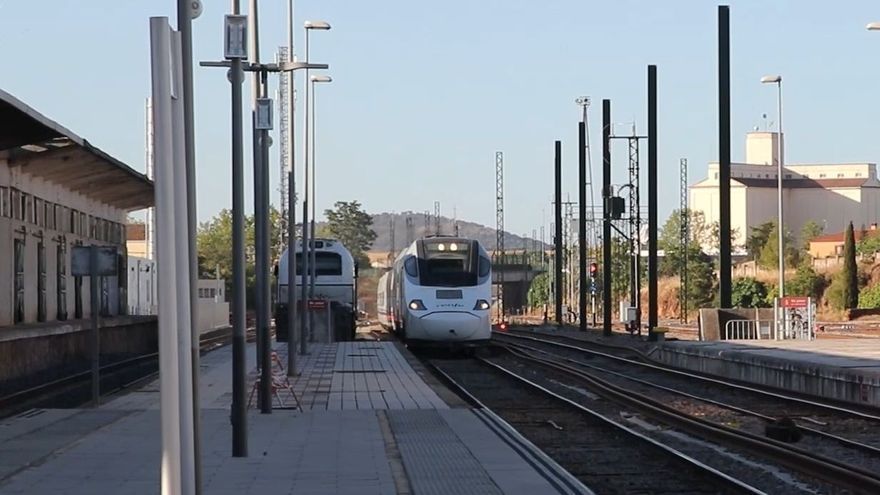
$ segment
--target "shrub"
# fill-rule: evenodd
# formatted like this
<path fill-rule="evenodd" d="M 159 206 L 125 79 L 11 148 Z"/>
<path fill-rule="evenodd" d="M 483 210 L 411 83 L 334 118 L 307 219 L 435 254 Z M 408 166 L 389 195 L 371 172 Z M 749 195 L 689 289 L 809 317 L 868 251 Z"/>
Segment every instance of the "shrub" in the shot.
<path fill-rule="evenodd" d="M 732 303 L 734 307 L 745 308 L 767 307 L 767 288 L 764 283 L 753 278 L 748 277 L 734 280 L 732 288 Z"/>

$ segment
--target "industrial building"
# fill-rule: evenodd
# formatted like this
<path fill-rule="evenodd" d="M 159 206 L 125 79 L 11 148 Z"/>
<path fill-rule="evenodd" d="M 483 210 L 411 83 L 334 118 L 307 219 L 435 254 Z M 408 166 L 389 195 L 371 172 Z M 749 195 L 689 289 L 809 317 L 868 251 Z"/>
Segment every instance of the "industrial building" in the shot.
<path fill-rule="evenodd" d="M 103 315 L 121 315 L 127 312 L 126 218 L 130 212 L 152 206 L 154 199 L 153 184 L 147 177 L 92 145 L 86 140 L 39 113 L 11 95 L 0 89 L 0 252 L 5 253 L 0 264 L 0 326 L 84 318 L 90 317 L 90 301 L 88 280 L 70 275 L 72 246 L 97 244 L 118 247 L 118 275 L 101 279 L 99 306 Z"/>
<path fill-rule="evenodd" d="M 811 219 L 823 227 L 825 232 L 839 232 L 844 230 L 851 220 L 855 226 L 877 224 L 880 205 L 880 188 L 875 163 L 806 164 L 786 164 L 783 155 L 783 221 L 786 229 L 797 238 L 804 224 Z M 746 163 L 731 163 L 731 227 L 734 232 L 733 244 L 741 251 L 749 234 L 750 228 L 777 219 L 777 171 L 776 150 L 780 143 L 780 135 L 775 132 L 750 132 L 746 139 Z M 717 161 L 708 164 L 707 177 L 689 187 L 689 203 L 692 210 L 703 212 L 708 223 L 719 221 L 719 169 Z"/>

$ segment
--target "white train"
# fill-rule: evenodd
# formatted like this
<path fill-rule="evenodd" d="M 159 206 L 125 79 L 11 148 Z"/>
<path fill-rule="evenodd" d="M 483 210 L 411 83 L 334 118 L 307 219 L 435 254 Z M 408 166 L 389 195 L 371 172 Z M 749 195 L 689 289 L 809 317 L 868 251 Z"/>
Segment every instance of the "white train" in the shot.
<path fill-rule="evenodd" d="M 383 326 L 398 333 L 404 341 L 411 345 L 447 344 L 466 346 L 485 344 L 491 337 L 490 311 L 491 305 L 491 260 L 477 240 L 437 236 L 415 241 L 397 257 L 392 269 L 380 279 L 377 289 L 378 315 Z"/>
<path fill-rule="evenodd" d="M 328 300 L 333 308 L 336 325 L 350 326 L 353 338 L 356 319 L 356 269 L 353 257 L 340 241 L 332 239 L 315 239 L 315 299 Z M 276 337 L 278 341 L 286 341 L 288 328 L 288 307 L 287 303 L 288 279 L 288 250 L 285 249 L 276 267 L 277 287 L 274 315 L 276 327 Z M 295 284 L 298 301 L 301 296 L 302 288 L 302 242 L 297 240 L 295 249 L 296 277 Z"/>

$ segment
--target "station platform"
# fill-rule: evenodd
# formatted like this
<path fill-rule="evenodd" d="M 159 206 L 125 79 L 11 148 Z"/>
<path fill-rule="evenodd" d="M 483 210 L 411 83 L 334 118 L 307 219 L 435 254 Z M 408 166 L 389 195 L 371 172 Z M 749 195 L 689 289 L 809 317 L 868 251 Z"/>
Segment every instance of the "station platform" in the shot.
<path fill-rule="evenodd" d="M 855 404 L 880 407 L 880 341 L 874 339 L 852 338 L 819 339 L 811 341 L 798 340 L 668 341 L 651 350 L 650 356 L 664 363 L 678 367 L 819 397 L 828 398 Z"/>
<path fill-rule="evenodd" d="M 231 403 L 231 346 L 203 355 L 200 387 L 203 482 L 205 494 L 523 494 L 590 493 L 554 463 L 529 452 L 527 440 L 492 426 L 481 411 L 471 409 L 433 378 L 406 349 L 394 342 L 358 341 L 313 346 L 297 365 L 300 375 L 290 382 L 303 407 L 301 412 L 289 390 L 280 390 L 272 414 L 260 414 L 253 403 L 248 415 L 248 458 L 233 458 L 229 412 Z M 86 494 L 105 493 L 158 494 L 161 451 L 158 380 L 92 409 L 38 409 L 0 421 L 0 494 Z M 251 384 L 256 377 L 254 344 L 247 351 Z M 275 344 L 280 362 L 286 364 L 286 344 Z M 560 471 L 569 477 L 568 483 L 560 482 Z"/>

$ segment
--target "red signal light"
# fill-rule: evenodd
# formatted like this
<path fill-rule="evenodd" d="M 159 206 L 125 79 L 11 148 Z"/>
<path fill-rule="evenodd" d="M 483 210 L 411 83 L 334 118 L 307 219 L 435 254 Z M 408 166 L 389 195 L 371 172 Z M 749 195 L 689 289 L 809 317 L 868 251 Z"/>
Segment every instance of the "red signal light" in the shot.
<path fill-rule="evenodd" d="M 595 276 L 597 274 L 598 270 L 598 264 L 594 262 L 590 264 L 590 272 L 591 276 Z"/>

